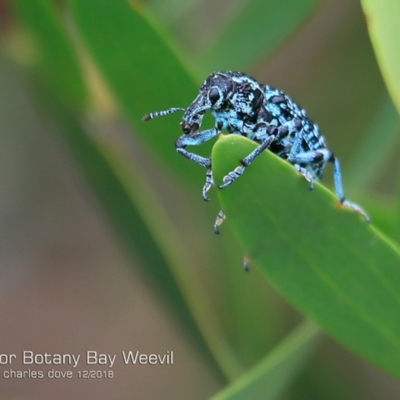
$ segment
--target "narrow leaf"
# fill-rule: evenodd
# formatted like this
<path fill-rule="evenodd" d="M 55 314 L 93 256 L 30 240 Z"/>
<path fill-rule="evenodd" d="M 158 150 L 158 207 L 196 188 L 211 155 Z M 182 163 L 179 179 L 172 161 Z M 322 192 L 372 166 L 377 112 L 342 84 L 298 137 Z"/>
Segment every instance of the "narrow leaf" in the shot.
<path fill-rule="evenodd" d="M 146 2 L 146 5 L 154 15 L 155 15 L 165 24 L 170 24 L 188 15 L 202 0 L 192 0 L 189 2 L 186 0 L 171 0 L 167 2 L 163 0 L 150 0 Z"/>
<path fill-rule="evenodd" d="M 264 358 L 242 376 L 210 399 L 213 400 L 239 400 L 243 399 L 262 400 L 271 400 L 279 398 L 290 383 L 296 373 L 302 368 L 316 346 L 320 342 L 318 340 L 321 330 L 312 322 L 306 321 L 292 332 Z"/>
<path fill-rule="evenodd" d="M 204 70 L 241 70 L 247 68 L 267 55 L 278 47 L 314 11 L 319 2 L 315 0 L 304 0 L 300 2 L 289 0 L 276 1 L 252 0 L 244 3 L 243 8 L 239 8 L 233 18 L 222 27 L 218 27 L 218 31 L 213 33 L 205 47 L 196 58 L 199 63 L 204 66 Z"/>
<path fill-rule="evenodd" d="M 400 2 L 395 0 L 382 1 L 378 0 L 361 0 L 367 23 L 370 36 L 380 68 L 382 72 L 386 85 L 399 113 L 400 113 L 400 45 L 399 41 L 400 33 Z"/>
<path fill-rule="evenodd" d="M 354 212 L 340 208 L 336 197 L 319 184 L 313 192 L 308 191 L 308 182 L 296 173 L 291 165 L 269 152 L 264 152 L 232 186 L 219 191 L 219 199 L 229 221 L 252 263 L 259 268 L 284 297 L 305 314 L 316 321 L 335 338 L 353 351 L 385 369 L 393 375 L 400 377 L 400 320 L 399 316 L 400 298 L 398 288 L 400 284 L 400 252 L 391 242 Z M 255 143 L 245 138 L 233 135 L 220 138 L 214 147 L 212 159 L 216 183 L 220 183 L 224 175 L 238 166 L 240 160 L 255 148 Z"/>
<path fill-rule="evenodd" d="M 107 0 L 70 0 L 73 17 L 77 27 L 83 37 L 83 41 L 129 121 L 136 129 L 135 131 L 156 155 L 160 159 L 167 163 L 180 177 L 184 177 L 188 180 L 196 176 L 200 180 L 204 178 L 204 171 L 196 165 L 176 155 L 174 143 L 178 136 L 182 133 L 179 126 L 179 120 L 182 114 L 168 116 L 147 122 L 142 122 L 142 117 L 149 112 L 175 107 L 186 107 L 199 91 L 183 61 L 169 39 L 167 34 L 148 19 L 143 10 L 134 3 L 123 0 L 115 0 L 111 2 Z M 209 152 L 212 147 L 205 145 Z"/>
<path fill-rule="evenodd" d="M 86 88 L 75 52 L 69 37 L 66 32 L 61 18 L 56 7 L 55 2 L 46 0 L 38 0 L 34 1 L 26 0 L 15 0 L 10 2 L 20 22 L 27 28 L 34 38 L 34 48 L 38 62 L 37 66 L 40 73 L 58 93 L 69 106 L 74 108 L 79 109 L 85 105 L 88 97 Z"/>

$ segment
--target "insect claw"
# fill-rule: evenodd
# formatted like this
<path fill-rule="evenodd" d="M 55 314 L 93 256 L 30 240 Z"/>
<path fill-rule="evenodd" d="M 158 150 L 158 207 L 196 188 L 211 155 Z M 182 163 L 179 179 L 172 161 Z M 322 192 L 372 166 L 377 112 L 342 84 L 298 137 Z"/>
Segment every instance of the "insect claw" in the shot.
<path fill-rule="evenodd" d="M 247 256 L 245 256 L 243 260 L 243 267 L 245 272 L 250 272 L 250 261 L 251 261 L 249 257 Z"/>
<path fill-rule="evenodd" d="M 230 184 L 232 180 L 232 177 L 230 172 L 228 175 L 224 176 L 223 181 L 226 184 Z"/>
<path fill-rule="evenodd" d="M 340 199 L 339 202 L 340 206 L 344 208 L 350 209 L 356 212 L 360 215 L 364 217 L 366 222 L 370 224 L 371 220 L 369 216 L 364 210 L 361 206 L 346 199 Z"/>
<path fill-rule="evenodd" d="M 210 199 L 203 191 L 202 196 L 203 200 L 207 202 L 211 201 L 210 200 Z"/>
<path fill-rule="evenodd" d="M 220 234 L 219 228 L 224 221 L 226 217 L 225 212 L 224 214 L 223 210 L 220 210 L 217 215 L 216 220 L 215 218 L 214 229 L 215 234 Z"/>
<path fill-rule="evenodd" d="M 245 167 L 246 166 L 238 166 L 232 171 L 223 177 L 223 184 L 222 184 L 217 187 L 220 189 L 222 189 L 230 185 L 240 176 L 244 173 Z"/>
<path fill-rule="evenodd" d="M 203 187 L 202 192 L 202 196 L 205 201 L 210 201 L 210 199 L 207 195 L 207 192 L 212 188 L 210 187 L 214 186 L 214 181 L 212 175 L 212 171 L 210 167 L 209 167 L 206 174 L 206 181 Z"/>

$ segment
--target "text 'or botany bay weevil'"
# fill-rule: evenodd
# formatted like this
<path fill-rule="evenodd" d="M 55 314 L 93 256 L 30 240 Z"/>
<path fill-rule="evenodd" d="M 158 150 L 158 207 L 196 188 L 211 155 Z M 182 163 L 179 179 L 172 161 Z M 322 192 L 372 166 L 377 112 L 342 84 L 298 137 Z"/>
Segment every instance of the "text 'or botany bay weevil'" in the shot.
<path fill-rule="evenodd" d="M 205 80 L 197 96 L 188 108 L 173 108 L 148 114 L 143 117 L 144 121 L 183 110 L 184 114 L 180 124 L 184 134 L 176 140 L 176 150 L 185 157 L 207 168 L 206 179 L 202 192 L 203 199 L 208 201 L 207 192 L 214 184 L 210 158 L 206 158 L 187 151 L 186 146 L 200 145 L 224 131 L 244 136 L 258 143 L 256 149 L 240 161 L 240 165 L 226 175 L 218 187 L 222 189 L 230 185 L 238 178 L 260 153 L 268 149 L 294 166 L 296 170 L 310 182 L 310 190 L 314 185 L 314 181 L 320 179 L 327 163 L 333 163 L 335 188 L 340 204 L 361 214 L 369 222 L 369 216 L 360 206 L 346 199 L 344 195 L 340 165 L 338 160 L 328 148 L 318 126 L 310 120 L 305 110 L 279 89 L 258 83 L 255 79 L 241 72 L 228 71 L 213 73 Z M 205 130 L 200 130 L 204 114 L 208 109 L 215 118 L 215 127 Z M 218 229 L 226 217 L 222 210 L 218 213 L 213 230 L 218 233 Z"/>

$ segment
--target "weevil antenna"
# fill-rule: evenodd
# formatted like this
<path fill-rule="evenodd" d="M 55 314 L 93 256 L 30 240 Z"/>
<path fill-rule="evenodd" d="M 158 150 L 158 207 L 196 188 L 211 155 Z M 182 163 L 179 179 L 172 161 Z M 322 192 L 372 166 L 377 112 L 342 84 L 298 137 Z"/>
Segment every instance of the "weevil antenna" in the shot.
<path fill-rule="evenodd" d="M 180 111 L 185 111 L 185 109 L 183 108 L 173 107 L 171 108 L 166 110 L 153 112 L 153 113 L 146 114 L 142 119 L 142 121 L 147 121 L 153 119 L 157 117 L 164 116 Z"/>

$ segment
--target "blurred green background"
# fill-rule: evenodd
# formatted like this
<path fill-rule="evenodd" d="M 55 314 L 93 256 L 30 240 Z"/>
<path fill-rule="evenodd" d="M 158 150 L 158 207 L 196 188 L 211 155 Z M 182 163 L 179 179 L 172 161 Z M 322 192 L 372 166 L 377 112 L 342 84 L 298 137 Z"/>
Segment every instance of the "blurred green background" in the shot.
<path fill-rule="evenodd" d="M 1 37 L 0 62 L 1 217 L 0 246 L 1 262 L 0 353 L 38 352 L 84 354 L 88 349 L 117 355 L 113 380 L 0 379 L 0 397 L 7 399 L 95 398 L 100 399 L 204 399 L 208 398 L 267 399 L 399 399 L 400 385 L 395 379 L 345 349 L 296 311 L 276 292 L 256 266 L 246 275 L 241 268 L 245 245 L 236 238 L 227 221 L 218 237 L 211 228 L 220 205 L 214 190 L 209 204 L 200 199 L 205 170 L 176 154 L 173 141 L 180 135 L 179 114 L 143 124 L 140 118 L 146 113 L 175 106 L 186 107 L 193 100 L 203 80 L 213 70 L 244 70 L 262 82 L 281 88 L 304 106 L 319 126 L 342 165 L 344 183 L 348 197 L 364 205 L 376 225 L 395 242 L 399 239 L 398 210 L 399 119 L 380 73 L 359 1 L 270 1 L 150 0 L 146 1 L 104 0 L 49 1 L 12 0 L 0 2 Z M 119 356 L 122 350 L 156 353 L 175 352 L 173 366 L 125 366 Z M 209 156 L 213 144 L 209 142 L 193 151 Z M 329 168 L 322 183 L 332 188 L 332 172 Z M 319 239 L 310 226 L 303 226 L 304 233 Z M 369 332 L 352 331 L 353 340 L 363 336 Z M 16 362 L 12 369 L 27 369 Z M 398 368 L 387 369 L 398 377 Z M 1 372 L 11 367 L 2 365 Z"/>

